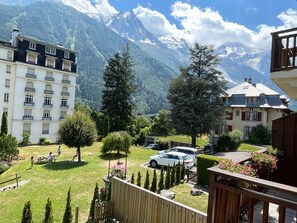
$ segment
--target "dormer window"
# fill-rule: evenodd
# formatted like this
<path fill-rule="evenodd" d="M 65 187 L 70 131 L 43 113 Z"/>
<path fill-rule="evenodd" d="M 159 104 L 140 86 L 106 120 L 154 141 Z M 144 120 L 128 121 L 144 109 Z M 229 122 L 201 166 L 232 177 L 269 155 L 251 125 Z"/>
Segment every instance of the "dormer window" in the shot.
<path fill-rule="evenodd" d="M 65 58 L 69 59 L 70 57 L 70 53 L 67 51 L 65 51 L 64 54 L 64 58 Z"/>
<path fill-rule="evenodd" d="M 56 55 L 56 49 L 48 46 L 46 46 L 45 51 L 45 52 L 49 54 Z"/>
<path fill-rule="evenodd" d="M 55 60 L 52 58 L 48 58 L 47 56 L 46 63 L 45 65 L 48 67 L 50 67 L 54 68 L 55 66 Z"/>
<path fill-rule="evenodd" d="M 247 97 L 247 103 L 257 103 L 258 101 L 258 97 Z"/>
<path fill-rule="evenodd" d="M 36 50 L 36 43 L 34 42 L 29 42 L 29 49 L 34 50 Z"/>
<path fill-rule="evenodd" d="M 63 64 L 63 65 L 62 69 L 66 71 L 70 71 L 70 63 L 64 61 Z"/>
<path fill-rule="evenodd" d="M 36 64 L 37 64 L 37 55 L 34 53 L 27 52 L 29 53 L 27 53 L 27 56 L 26 60 L 27 58 L 27 63 Z"/>

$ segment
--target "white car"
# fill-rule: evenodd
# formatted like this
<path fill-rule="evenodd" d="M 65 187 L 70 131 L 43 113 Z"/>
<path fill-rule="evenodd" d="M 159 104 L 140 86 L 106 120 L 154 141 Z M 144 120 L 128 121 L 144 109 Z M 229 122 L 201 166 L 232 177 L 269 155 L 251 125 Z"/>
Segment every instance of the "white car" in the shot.
<path fill-rule="evenodd" d="M 193 160 L 195 164 L 197 163 L 197 159 L 198 151 L 197 149 L 191 147 L 187 147 L 177 146 L 178 147 L 173 147 L 166 150 L 163 150 L 158 153 L 161 154 L 162 154 L 175 151 L 175 152 L 179 152 L 184 153 L 190 156 Z"/>
<path fill-rule="evenodd" d="M 182 164 L 184 163 L 186 169 L 189 169 L 193 167 L 194 165 L 193 159 L 191 157 L 184 153 L 176 152 L 169 152 L 167 153 L 155 155 L 150 157 L 150 161 L 149 163 L 151 167 L 155 168 L 159 166 L 168 166 L 172 167 L 175 163 L 176 166 L 178 163 Z"/>

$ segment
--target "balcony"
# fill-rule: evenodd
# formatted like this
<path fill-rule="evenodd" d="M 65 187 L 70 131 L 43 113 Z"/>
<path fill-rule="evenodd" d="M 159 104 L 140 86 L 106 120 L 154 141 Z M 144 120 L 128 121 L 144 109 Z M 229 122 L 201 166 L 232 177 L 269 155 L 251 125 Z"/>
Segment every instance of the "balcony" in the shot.
<path fill-rule="evenodd" d="M 61 92 L 61 96 L 69 96 L 71 94 L 68 92 Z"/>
<path fill-rule="evenodd" d="M 272 33 L 272 41 L 271 60 L 270 79 L 274 82 L 287 94 L 292 98 L 296 100 L 297 98 L 297 28 L 292 28 L 294 29 L 290 29 Z"/>
<path fill-rule="evenodd" d="M 24 106 L 30 106 L 30 107 L 34 106 L 34 102 L 24 102 Z"/>
<path fill-rule="evenodd" d="M 25 87 L 25 92 L 35 92 L 35 88 Z"/>
<path fill-rule="evenodd" d="M 69 107 L 69 105 L 60 105 L 60 108 L 63 109 L 68 109 Z"/>
<path fill-rule="evenodd" d="M 59 119 L 60 120 L 64 120 L 66 118 L 64 116 L 60 116 Z"/>
<path fill-rule="evenodd" d="M 62 80 L 62 83 L 66 84 L 70 84 L 70 80 Z"/>
<path fill-rule="evenodd" d="M 54 78 L 52 77 L 45 77 L 45 80 L 48 81 L 54 82 Z"/>
<path fill-rule="evenodd" d="M 55 93 L 51 90 L 44 90 L 44 94 L 52 94 Z"/>
<path fill-rule="evenodd" d="M 24 115 L 23 118 L 23 120 L 33 120 L 33 116 L 31 115 Z"/>
<path fill-rule="evenodd" d="M 50 108 L 53 107 L 53 104 L 44 103 L 43 106 L 44 107 Z"/>
<path fill-rule="evenodd" d="M 44 117 L 46 116 L 42 117 L 42 120 L 47 121 L 51 121 L 52 119 L 52 117 Z"/>
<path fill-rule="evenodd" d="M 26 72 L 26 77 L 29 78 L 31 78 L 36 79 L 36 75 L 35 74 L 27 73 Z"/>

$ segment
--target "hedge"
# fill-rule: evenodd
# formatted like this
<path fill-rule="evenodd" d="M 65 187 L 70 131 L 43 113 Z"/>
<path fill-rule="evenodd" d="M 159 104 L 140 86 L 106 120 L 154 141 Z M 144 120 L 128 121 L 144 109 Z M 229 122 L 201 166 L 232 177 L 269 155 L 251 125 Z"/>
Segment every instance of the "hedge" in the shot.
<path fill-rule="evenodd" d="M 219 158 L 214 156 L 202 154 L 199 154 L 197 158 L 197 184 L 204 186 L 209 184 L 209 173 L 207 169 L 214 166 L 218 164 L 220 160 L 224 160 L 221 158 Z"/>

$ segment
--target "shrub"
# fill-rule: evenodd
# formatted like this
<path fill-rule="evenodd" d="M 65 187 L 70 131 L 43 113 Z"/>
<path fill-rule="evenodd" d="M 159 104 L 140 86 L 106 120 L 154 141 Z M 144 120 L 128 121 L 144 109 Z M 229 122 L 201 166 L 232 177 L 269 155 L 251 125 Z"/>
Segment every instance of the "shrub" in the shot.
<path fill-rule="evenodd" d="M 0 174 L 4 172 L 10 168 L 10 166 L 7 162 L 3 161 L 0 161 Z"/>
<path fill-rule="evenodd" d="M 267 145 L 271 143 L 271 135 L 270 131 L 261 124 L 260 124 L 256 126 L 249 135 L 249 142 L 256 144 L 263 145 Z"/>
<path fill-rule="evenodd" d="M 141 179 L 142 177 L 140 171 L 138 171 L 137 178 L 137 186 L 141 187 Z"/>
<path fill-rule="evenodd" d="M 45 216 L 43 220 L 43 223 L 53 223 L 52 207 L 50 199 L 48 197 L 47 202 L 45 208 Z"/>
<path fill-rule="evenodd" d="M 134 173 L 132 173 L 131 179 L 130 183 L 131 181 L 131 184 L 134 184 L 135 178 Z"/>
<path fill-rule="evenodd" d="M 185 177 L 185 173 L 186 173 L 185 169 L 185 165 L 183 160 L 183 165 L 181 165 L 181 180 L 184 181 Z M 196 157 L 196 159 L 197 159 L 197 158 Z"/>
<path fill-rule="evenodd" d="M 175 177 L 176 169 L 176 165 L 174 164 L 170 172 L 171 172 L 170 175 L 171 173 L 170 178 L 170 185 L 173 186 L 174 186 L 175 182 Z"/>
<path fill-rule="evenodd" d="M 152 182 L 151 185 L 150 191 L 155 192 L 156 192 L 157 188 L 157 178 L 156 169 L 154 169 Z"/>
<path fill-rule="evenodd" d="M 30 139 L 30 134 L 28 132 L 24 132 L 22 135 L 23 139 L 21 143 L 23 146 L 26 146 L 30 144 L 29 137 Z"/>
<path fill-rule="evenodd" d="M 144 186 L 145 189 L 149 190 L 149 172 L 147 169 L 146 176 Z"/>
<path fill-rule="evenodd" d="M 175 178 L 176 185 L 180 184 L 181 180 L 181 165 L 179 162 L 176 167 L 176 180 Z"/>
<path fill-rule="evenodd" d="M 234 131 L 229 132 L 229 135 L 231 139 L 231 150 L 238 150 L 236 149 L 240 146 L 242 139 L 241 141 L 242 137 L 242 132 L 240 130 L 236 129 L 232 130 Z"/>
<path fill-rule="evenodd" d="M 28 201 L 27 203 L 26 201 L 24 208 L 23 207 L 22 223 L 31 223 L 33 222 L 32 218 L 31 205 L 30 201 Z"/>
<path fill-rule="evenodd" d="M 218 167 L 221 169 L 226 170 L 230 172 L 237 173 L 249 176 L 255 177 L 256 175 L 256 170 L 252 168 L 252 167 L 248 165 L 244 165 L 237 163 L 233 163 L 232 160 L 226 159 L 220 161 Z"/>
<path fill-rule="evenodd" d="M 105 154 L 106 153 L 110 151 L 117 151 L 118 155 L 120 152 L 121 151 L 130 153 L 129 152 L 129 148 L 131 147 L 132 143 L 132 138 L 127 132 L 123 131 L 118 131 L 120 132 L 113 132 L 108 134 L 102 141 L 103 141 L 103 145 L 101 149 L 101 152 Z"/>
<path fill-rule="evenodd" d="M 231 151 L 237 150 L 241 143 L 242 134 L 240 130 L 239 130 L 236 129 L 231 132 L 225 133 L 219 137 L 217 144 L 220 151 Z"/>
<path fill-rule="evenodd" d="M 171 173 L 169 165 L 167 168 L 165 182 L 165 189 L 169 189 L 171 187 L 170 180 L 170 171 Z"/>
<path fill-rule="evenodd" d="M 264 170 L 264 169 L 268 170 L 272 172 L 273 170 L 277 169 L 277 165 L 278 159 L 274 156 L 269 154 L 263 153 L 254 152 L 252 155 L 252 161 L 253 167 L 254 165 L 257 169 L 261 169 Z"/>
<path fill-rule="evenodd" d="M 42 145 L 43 145 L 45 140 L 46 140 L 46 137 L 40 137 L 39 140 L 39 144 Z"/>
<path fill-rule="evenodd" d="M 203 185 L 204 186 L 209 184 L 209 174 L 207 169 L 214 166 L 218 164 L 220 160 L 224 160 L 221 158 L 219 158 L 214 156 L 202 154 L 199 154 L 197 158 L 197 178 L 198 176 L 197 184 Z"/>
<path fill-rule="evenodd" d="M 168 140 L 162 139 L 161 140 L 160 139 L 158 143 L 159 145 L 159 149 L 162 150 L 166 150 L 170 148 L 170 142 Z"/>
<path fill-rule="evenodd" d="M 44 142 L 44 145 L 50 145 L 51 143 L 52 142 L 48 139 L 47 138 Z"/>
<path fill-rule="evenodd" d="M 161 170 L 160 177 L 158 185 L 158 190 L 160 191 L 164 189 L 164 168 L 162 165 Z"/>
<path fill-rule="evenodd" d="M 17 145 L 17 139 L 14 137 L 10 135 L 2 135 L 0 138 L 0 160 L 3 160 L 8 162 L 9 163 L 18 156 L 19 152 Z"/>

